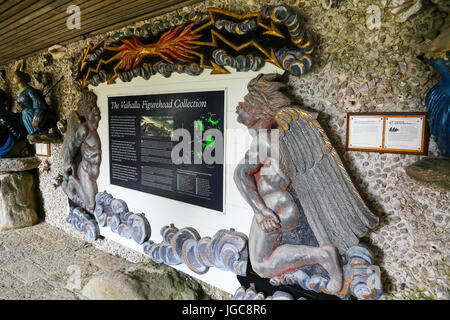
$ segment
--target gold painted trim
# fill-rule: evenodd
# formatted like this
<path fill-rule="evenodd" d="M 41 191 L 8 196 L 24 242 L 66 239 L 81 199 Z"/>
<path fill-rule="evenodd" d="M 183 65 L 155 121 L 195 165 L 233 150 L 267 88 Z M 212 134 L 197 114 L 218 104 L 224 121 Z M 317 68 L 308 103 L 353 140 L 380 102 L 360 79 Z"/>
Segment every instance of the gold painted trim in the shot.
<path fill-rule="evenodd" d="M 226 69 L 221 66 L 220 66 L 213 61 L 211 61 L 212 67 L 213 65 L 213 71 L 212 69 L 211 74 L 230 74 L 230 72 Z"/>

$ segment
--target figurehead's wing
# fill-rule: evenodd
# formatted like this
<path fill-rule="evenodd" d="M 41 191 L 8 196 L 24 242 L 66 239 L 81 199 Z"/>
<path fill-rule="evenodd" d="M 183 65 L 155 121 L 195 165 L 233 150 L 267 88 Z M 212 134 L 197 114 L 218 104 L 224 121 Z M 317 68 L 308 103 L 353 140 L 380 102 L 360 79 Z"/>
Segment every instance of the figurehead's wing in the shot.
<path fill-rule="evenodd" d="M 317 113 L 304 110 L 299 107 L 292 106 L 281 109 L 276 116 L 280 132 L 280 141 L 281 165 L 292 182 L 292 186 L 301 204 L 308 222 L 320 245 L 331 243 L 338 248 L 341 254 L 345 253 L 347 249 L 358 244 L 360 238 L 365 235 L 367 231 L 378 223 L 378 218 L 368 208 L 357 191 L 336 151 L 331 144 L 323 129 L 317 120 Z"/>

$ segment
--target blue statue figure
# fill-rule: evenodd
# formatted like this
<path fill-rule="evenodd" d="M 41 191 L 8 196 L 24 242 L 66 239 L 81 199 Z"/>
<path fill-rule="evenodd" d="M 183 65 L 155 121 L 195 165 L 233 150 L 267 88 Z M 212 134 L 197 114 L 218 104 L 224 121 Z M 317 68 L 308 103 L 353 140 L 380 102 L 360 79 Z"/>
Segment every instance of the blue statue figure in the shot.
<path fill-rule="evenodd" d="M 8 96 L 3 90 L 0 90 L 0 158 L 13 156 L 18 153 L 19 149 L 23 149 L 24 144 L 23 142 L 21 146 L 17 143 L 25 138 L 25 131 L 17 115 L 7 110 L 8 102 L 9 101 Z"/>
<path fill-rule="evenodd" d="M 431 89 L 426 96 L 425 101 L 425 105 L 427 106 L 429 114 L 429 121 L 431 132 L 435 137 L 439 148 L 444 156 L 450 156 L 450 75 L 449 71 L 450 61 L 442 58 L 436 59 L 424 59 L 429 64 L 442 75 L 442 81 Z"/>
<path fill-rule="evenodd" d="M 35 89 L 28 84 L 31 80 L 29 75 L 21 71 L 17 70 L 14 72 L 13 82 L 20 87 L 20 91 L 16 105 L 18 110 L 22 112 L 22 119 L 26 129 L 29 134 L 34 134 L 39 132 L 43 132 L 55 126 L 57 121 L 57 116 L 49 107 L 40 91 Z"/>

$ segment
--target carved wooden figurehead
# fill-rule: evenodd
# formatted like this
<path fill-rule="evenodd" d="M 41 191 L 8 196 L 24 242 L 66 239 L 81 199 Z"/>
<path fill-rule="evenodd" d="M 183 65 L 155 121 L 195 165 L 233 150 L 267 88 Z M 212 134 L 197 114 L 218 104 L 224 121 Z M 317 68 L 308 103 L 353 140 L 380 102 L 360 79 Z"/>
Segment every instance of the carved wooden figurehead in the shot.
<path fill-rule="evenodd" d="M 374 299 L 382 293 L 381 282 L 377 288 L 372 286 L 367 274 L 363 274 L 373 261 L 369 250 L 359 243 L 359 239 L 378 223 L 378 217 L 373 214 L 363 201 L 337 153 L 317 120 L 317 114 L 297 105 L 280 91 L 285 85 L 279 82 L 276 74 L 264 75 L 260 74 L 248 84 L 249 93 L 237 107 L 240 122 L 257 131 L 255 138 L 257 148 L 252 148 L 236 168 L 234 178 L 238 189 L 255 213 L 249 236 L 249 257 L 253 269 L 261 278 L 270 278 L 273 285 L 296 284 L 308 290 L 346 297 L 351 293 L 359 298 Z M 279 141 L 267 141 L 264 137 L 267 131 L 279 130 Z M 360 267 L 354 269 L 355 265 L 347 262 L 362 259 Z M 356 282 L 351 282 L 357 273 L 361 278 Z M 279 150 L 278 157 L 272 154 Z M 258 159 L 254 164 L 250 159 Z"/>

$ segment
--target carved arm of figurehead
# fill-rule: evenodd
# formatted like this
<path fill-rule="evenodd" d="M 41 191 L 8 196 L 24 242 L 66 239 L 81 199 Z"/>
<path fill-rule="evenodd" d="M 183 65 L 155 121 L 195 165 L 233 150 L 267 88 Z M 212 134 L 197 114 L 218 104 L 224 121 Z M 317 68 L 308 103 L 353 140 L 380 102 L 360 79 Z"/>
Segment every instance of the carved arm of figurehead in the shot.
<path fill-rule="evenodd" d="M 63 156 L 64 174 L 67 176 L 74 174 L 74 163 L 76 156 L 80 150 L 80 148 L 88 133 L 88 129 L 86 127 L 82 122 L 76 112 L 73 112 L 69 121 L 68 135 L 67 139 L 65 139 L 63 147 Z"/>
<path fill-rule="evenodd" d="M 254 212 L 256 220 L 258 224 L 264 232 L 271 232 L 281 228 L 280 219 L 272 210 L 267 207 L 258 190 L 254 175 L 256 173 L 261 169 L 266 159 L 262 161 L 253 161 L 257 164 L 252 164 L 251 159 L 257 159 L 257 157 L 252 157 L 252 151 L 250 150 L 246 152 L 245 156 L 237 166 L 234 172 L 234 181 L 239 191 L 245 200 L 252 208 Z"/>
<path fill-rule="evenodd" d="M 81 148 L 82 156 L 85 161 L 83 161 L 83 165 L 84 165 L 83 169 L 87 172 L 91 180 L 97 180 L 99 173 L 99 168 L 101 161 L 101 156 L 100 143 L 98 135 L 94 135 L 94 138 L 97 143 L 95 146 L 86 146 L 86 141 L 84 147 Z M 90 140 L 89 136 L 86 140 Z"/>

